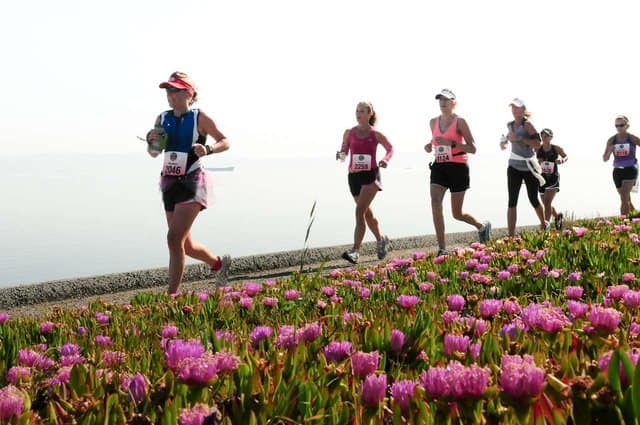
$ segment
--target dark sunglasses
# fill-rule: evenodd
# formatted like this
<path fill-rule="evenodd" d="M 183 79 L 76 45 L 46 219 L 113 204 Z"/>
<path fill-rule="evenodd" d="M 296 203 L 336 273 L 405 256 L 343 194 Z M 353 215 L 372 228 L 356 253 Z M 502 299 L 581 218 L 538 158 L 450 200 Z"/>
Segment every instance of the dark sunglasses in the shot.
<path fill-rule="evenodd" d="M 166 87 L 166 91 L 172 93 L 177 93 L 182 91 L 186 91 L 184 89 L 174 88 L 176 87 L 168 86 L 170 87 Z"/>
<path fill-rule="evenodd" d="M 618 128 L 624 127 L 627 125 L 625 124 L 615 124 L 615 127 L 620 127 Z"/>

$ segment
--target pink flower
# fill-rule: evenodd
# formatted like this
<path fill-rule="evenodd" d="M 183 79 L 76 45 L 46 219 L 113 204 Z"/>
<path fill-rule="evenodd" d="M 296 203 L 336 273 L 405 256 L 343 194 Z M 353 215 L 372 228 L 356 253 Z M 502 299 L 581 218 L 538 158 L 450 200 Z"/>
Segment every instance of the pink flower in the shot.
<path fill-rule="evenodd" d="M 479 309 L 481 317 L 485 318 L 492 318 L 498 314 L 502 308 L 502 304 L 503 304 L 502 300 L 492 299 L 484 299 L 481 303 Z"/>
<path fill-rule="evenodd" d="M 465 353 L 468 349 L 470 341 L 469 336 L 463 336 L 450 334 L 446 334 L 444 338 L 444 351 L 445 355 L 450 356 L 456 352 L 461 353 Z"/>
<path fill-rule="evenodd" d="M 536 367 L 532 357 L 528 355 L 521 357 L 518 355 L 502 355 L 501 371 L 499 383 L 503 391 L 511 398 L 520 401 L 529 398 L 537 397 L 542 391 L 546 375 L 544 369 Z"/>
<path fill-rule="evenodd" d="M 400 295 L 397 299 L 398 304 L 403 308 L 408 309 L 413 309 L 419 302 L 420 301 L 419 297 L 415 296 L 407 295 Z"/>
<path fill-rule="evenodd" d="M 277 305 L 278 301 L 278 299 L 273 297 L 264 297 L 262 300 L 262 304 L 266 307 L 273 307 Z"/>
<path fill-rule="evenodd" d="M 441 255 L 433 258 L 433 260 L 432 260 L 434 264 L 439 264 L 443 262 L 445 260 L 446 256 L 445 255 Z"/>
<path fill-rule="evenodd" d="M 299 291 L 291 289 L 292 290 L 286 290 L 285 293 L 285 299 L 289 301 L 293 301 L 299 299 L 301 295 Z"/>
<path fill-rule="evenodd" d="M 361 287 L 359 290 L 359 296 L 364 299 L 366 299 L 370 297 L 371 291 L 369 288 L 365 287 Z"/>
<path fill-rule="evenodd" d="M 390 392 L 393 399 L 401 408 L 403 415 L 407 415 L 409 411 L 410 405 L 410 401 L 414 396 L 415 387 L 417 386 L 417 382 L 409 380 L 400 380 L 392 384 Z"/>
<path fill-rule="evenodd" d="M 0 325 L 6 323 L 9 318 L 9 314 L 5 312 L 1 312 L 3 313 L 0 313 Z"/>
<path fill-rule="evenodd" d="M 8 421 L 13 417 L 19 418 L 22 413 L 24 405 L 24 393 L 11 384 L 0 389 L 0 419 Z"/>
<path fill-rule="evenodd" d="M 171 339 L 175 338 L 178 334 L 179 330 L 177 326 L 173 325 L 167 325 L 165 326 L 164 326 L 161 332 L 161 337 L 167 339 Z"/>
<path fill-rule="evenodd" d="M 578 301 L 572 300 L 567 301 L 567 308 L 572 316 L 572 317 L 576 319 L 584 317 L 588 309 L 588 305 L 584 303 Z"/>
<path fill-rule="evenodd" d="M 102 335 L 97 335 L 94 339 L 96 343 L 100 346 L 105 347 L 110 346 L 112 343 L 111 337 Z"/>
<path fill-rule="evenodd" d="M 588 230 L 587 228 L 583 227 L 573 227 L 573 230 L 576 236 L 578 237 L 582 237 Z"/>
<path fill-rule="evenodd" d="M 629 291 L 629 287 L 626 285 L 615 285 L 613 286 L 609 286 L 607 289 L 607 298 L 609 298 L 616 301 L 621 300 L 626 292 Z"/>
<path fill-rule="evenodd" d="M 624 304 L 629 308 L 635 308 L 639 306 L 640 304 L 640 292 L 631 290 L 627 292 L 626 292 L 623 297 Z"/>
<path fill-rule="evenodd" d="M 334 287 L 331 287 L 325 286 L 321 288 L 321 291 L 325 296 L 330 297 L 334 296 L 336 293 L 336 291 Z"/>
<path fill-rule="evenodd" d="M 364 404 L 370 407 L 376 407 L 383 402 L 386 391 L 387 383 L 387 377 L 384 373 L 378 376 L 372 375 L 367 376 L 362 384 L 362 400 Z"/>
<path fill-rule="evenodd" d="M 503 271 L 498 272 L 497 278 L 500 280 L 507 280 L 511 278 L 511 274 L 510 272 L 506 270 L 501 270 Z"/>
<path fill-rule="evenodd" d="M 107 313 L 97 312 L 96 314 L 95 312 L 95 317 L 98 324 L 103 325 L 108 325 L 110 321 L 110 315 Z"/>
<path fill-rule="evenodd" d="M 260 341 L 270 338 L 272 336 L 273 332 L 272 328 L 268 326 L 258 326 L 251 332 L 250 337 L 251 342 L 253 346 L 257 346 Z"/>
<path fill-rule="evenodd" d="M 568 280 L 571 282 L 576 282 L 580 280 L 582 276 L 582 274 L 583 273 L 575 271 L 577 272 L 573 272 L 568 275 Z"/>
<path fill-rule="evenodd" d="M 197 403 L 194 407 L 190 408 L 181 409 L 180 414 L 178 420 L 179 425 L 203 425 L 206 419 L 213 415 L 217 412 L 216 408 L 211 406 L 211 407 L 201 403 Z M 215 420 L 210 422 L 215 424 Z"/>
<path fill-rule="evenodd" d="M 328 362 L 339 362 L 345 359 L 350 355 L 352 350 L 352 346 L 351 342 L 345 341 L 336 341 L 328 344 L 323 350 L 324 355 Z"/>
<path fill-rule="evenodd" d="M 520 313 L 521 309 L 516 298 L 512 300 L 508 300 L 504 302 L 503 306 L 503 310 L 509 315 L 514 315 Z"/>
<path fill-rule="evenodd" d="M 451 311 L 460 311 L 463 309 L 466 302 L 463 296 L 458 294 L 452 294 L 454 295 L 450 295 L 447 297 L 447 301 L 448 309 Z"/>
<path fill-rule="evenodd" d="M 467 271 L 461 271 L 460 274 L 460 278 L 461 280 L 465 280 L 469 278 L 469 272 Z"/>
<path fill-rule="evenodd" d="M 13 366 L 8 370 L 7 375 L 7 380 L 10 384 L 17 385 L 24 381 L 31 381 L 31 368 L 22 366 Z"/>
<path fill-rule="evenodd" d="M 204 348 L 200 341 L 193 340 L 189 341 L 178 339 L 170 341 L 164 354 L 167 367 L 173 371 L 176 371 L 182 361 L 188 358 L 200 358 L 204 353 Z"/>
<path fill-rule="evenodd" d="M 423 282 L 419 284 L 419 290 L 422 292 L 429 292 L 434 289 L 434 285 L 432 283 L 428 282 Z"/>
<path fill-rule="evenodd" d="M 312 342 L 322 335 L 322 326 L 317 322 L 312 323 L 308 324 L 303 328 L 298 331 L 299 337 L 301 337 L 305 342 L 310 343 Z"/>
<path fill-rule="evenodd" d="M 352 371 L 353 375 L 360 377 L 364 377 L 374 372 L 378 367 L 379 359 L 379 355 L 377 351 L 369 353 L 359 352 L 354 353 L 351 357 Z"/>
<path fill-rule="evenodd" d="M 518 264 L 510 264 L 507 268 L 506 270 L 510 273 L 513 274 L 517 273 L 519 271 L 519 267 Z"/>
<path fill-rule="evenodd" d="M 126 353 L 119 351 L 114 351 L 106 350 L 101 353 L 101 360 L 107 368 L 112 368 L 123 363 L 126 357 Z"/>
<path fill-rule="evenodd" d="M 148 391 L 149 385 L 146 378 L 143 374 L 137 373 L 133 377 L 125 378 L 121 385 L 121 388 L 129 393 L 136 404 L 140 404 L 145 398 Z"/>
<path fill-rule="evenodd" d="M 284 325 L 279 328 L 279 333 L 275 342 L 277 348 L 289 350 L 297 346 L 299 342 L 299 338 L 294 329 L 294 326 L 290 325 Z"/>
<path fill-rule="evenodd" d="M 47 321 L 40 324 L 39 329 L 40 333 L 45 334 L 50 334 L 54 330 L 56 326 L 54 322 Z"/>
<path fill-rule="evenodd" d="M 218 375 L 217 363 L 215 357 L 209 353 L 205 353 L 198 357 L 185 357 L 179 364 L 177 370 L 177 378 L 184 383 L 191 386 L 205 386 L 211 383 Z"/>
<path fill-rule="evenodd" d="M 405 334 L 399 330 L 395 329 L 391 331 L 390 340 L 390 347 L 391 351 L 396 353 L 400 353 L 405 343 Z"/>
<path fill-rule="evenodd" d="M 244 284 L 244 292 L 248 297 L 252 297 L 259 293 L 262 289 L 262 285 L 258 283 L 250 282 L 248 282 Z"/>
<path fill-rule="evenodd" d="M 624 273 L 622 277 L 622 282 L 627 283 L 634 282 L 636 279 L 634 273 Z"/>
<path fill-rule="evenodd" d="M 425 258 L 426 258 L 427 254 L 424 252 L 420 251 L 418 252 L 414 252 L 413 257 L 414 260 L 421 260 Z"/>
<path fill-rule="evenodd" d="M 614 332 L 617 328 L 623 315 L 618 311 L 612 308 L 604 308 L 597 306 L 593 306 L 588 314 L 588 318 L 595 330 L 610 333 Z"/>
<path fill-rule="evenodd" d="M 249 297 L 243 297 L 239 299 L 238 303 L 239 307 L 243 308 L 244 309 L 249 309 L 252 307 L 253 303 L 253 299 Z"/>
<path fill-rule="evenodd" d="M 582 287 L 576 286 L 567 286 L 565 289 L 565 293 L 568 299 L 580 299 L 582 296 L 584 291 Z"/>

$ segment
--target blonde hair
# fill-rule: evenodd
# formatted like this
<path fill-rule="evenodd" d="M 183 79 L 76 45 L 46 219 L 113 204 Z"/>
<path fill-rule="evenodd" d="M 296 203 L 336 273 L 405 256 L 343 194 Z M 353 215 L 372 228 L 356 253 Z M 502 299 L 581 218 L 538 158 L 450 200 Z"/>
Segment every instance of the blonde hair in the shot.
<path fill-rule="evenodd" d="M 615 120 L 623 120 L 627 126 L 628 124 L 629 126 L 629 120 L 626 116 L 622 115 L 617 115 L 619 116 L 616 116 Z"/>

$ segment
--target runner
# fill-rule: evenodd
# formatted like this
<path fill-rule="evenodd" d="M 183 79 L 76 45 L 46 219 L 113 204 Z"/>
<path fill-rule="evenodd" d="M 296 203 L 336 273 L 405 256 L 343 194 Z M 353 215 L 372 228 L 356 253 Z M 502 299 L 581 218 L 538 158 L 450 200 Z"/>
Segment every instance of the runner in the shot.
<path fill-rule="evenodd" d="M 542 140 L 542 145 L 537 152 L 537 157 L 541 167 L 543 177 L 545 178 L 545 183 L 539 190 L 544 208 L 545 219 L 548 223 L 553 215 L 554 223 L 556 229 L 562 229 L 563 217 L 563 213 L 558 213 L 552 205 L 553 200 L 559 190 L 559 174 L 557 165 L 565 163 L 568 159 L 565 152 L 560 146 L 551 144 L 553 133 L 551 129 L 545 128 L 540 133 Z"/>
<path fill-rule="evenodd" d="M 465 193 L 470 186 L 469 168 L 467 164 L 468 159 L 467 154 L 474 154 L 476 150 L 473 137 L 466 121 L 461 117 L 453 113 L 456 103 L 456 96 L 450 89 L 444 89 L 434 97 L 439 101 L 441 115 L 430 120 L 430 126 L 432 133 L 432 140 L 423 148 L 429 153 L 435 151 L 435 161 L 429 165 L 431 170 L 430 177 L 430 194 L 433 220 L 439 249 L 436 255 L 447 255 L 442 201 L 448 188 L 451 193 L 451 206 L 453 218 L 477 227 L 479 240 L 483 244 L 491 238 L 491 223 L 487 221 L 480 223 L 472 216 L 462 211 Z"/>
<path fill-rule="evenodd" d="M 636 156 L 636 146 L 640 146 L 640 139 L 627 131 L 629 127 L 629 119 L 625 116 L 619 115 L 615 120 L 615 126 L 618 133 L 608 139 L 603 157 L 604 162 L 608 161 L 612 153 L 614 154 L 613 171 L 613 180 L 621 200 L 620 215 L 626 215 L 635 209 L 631 201 L 630 193 L 637 180 L 638 174 L 638 166 Z"/>
<path fill-rule="evenodd" d="M 530 115 L 523 100 L 515 98 L 510 104 L 514 121 L 507 123 L 508 134 L 501 142 L 501 149 L 505 149 L 508 142 L 512 143 L 511 154 L 507 171 L 508 183 L 508 236 L 514 236 L 517 218 L 517 204 L 522 182 L 525 182 L 529 200 L 536 213 L 540 222 L 540 228 L 545 231 L 549 225 L 544 218 L 543 208 L 538 198 L 538 192 L 540 185 L 544 185 L 545 181 L 539 164 L 535 157 L 535 149 L 539 148 L 541 144 L 540 136 L 528 119 Z"/>
<path fill-rule="evenodd" d="M 156 119 L 155 128 L 147 133 L 148 153 L 154 158 L 164 150 L 164 161 L 160 183 L 168 228 L 167 239 L 170 257 L 169 266 L 169 295 L 177 292 L 183 276 L 185 263 L 185 255 L 203 261 L 217 273 L 218 283 L 225 283 L 232 258 L 227 255 L 221 257 L 215 256 L 203 245 L 194 241 L 191 236 L 190 229 L 199 212 L 207 207 L 207 178 L 200 161 L 201 156 L 227 151 L 229 143 L 211 118 L 200 110 L 190 108 L 197 99 L 197 92 L 194 84 L 187 74 L 175 71 L 166 82 L 162 82 L 158 87 L 166 89 L 167 100 L 171 109 L 160 114 Z M 206 144 L 207 135 L 215 139 L 215 144 Z"/>
<path fill-rule="evenodd" d="M 356 203 L 356 223 L 354 233 L 354 243 L 352 249 L 343 253 L 342 258 L 354 264 L 358 262 L 359 252 L 367 226 L 374 235 L 377 241 L 377 253 L 378 259 L 383 259 L 390 248 L 389 238 L 381 234 L 378 221 L 375 217 L 370 206 L 378 191 L 382 190 L 379 167 L 386 168 L 389 161 L 393 154 L 393 148 L 384 135 L 373 128 L 377 119 L 373 106 L 370 102 L 359 102 L 356 111 L 357 126 L 350 129 L 345 130 L 341 150 L 336 153 L 336 159 L 343 160 L 350 151 L 348 180 L 350 191 Z M 376 158 L 376 153 L 379 143 L 386 149 L 386 156 L 377 163 Z"/>

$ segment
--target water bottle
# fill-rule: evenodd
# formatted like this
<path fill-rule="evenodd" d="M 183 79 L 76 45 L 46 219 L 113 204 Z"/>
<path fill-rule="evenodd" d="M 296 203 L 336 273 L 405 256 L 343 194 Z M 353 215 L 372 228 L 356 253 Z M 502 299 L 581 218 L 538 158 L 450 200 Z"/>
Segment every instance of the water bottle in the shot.
<path fill-rule="evenodd" d="M 337 158 L 340 162 L 344 162 L 346 157 L 346 156 L 345 152 L 340 151 L 337 153 L 338 158 Z"/>
<path fill-rule="evenodd" d="M 508 143 L 508 141 L 507 137 L 503 134 L 500 139 L 500 146 L 501 150 L 505 150 Z"/>
<path fill-rule="evenodd" d="M 166 144 L 168 136 L 164 130 L 163 126 L 154 126 L 154 132 L 159 135 L 157 139 L 149 143 L 152 153 L 159 154 L 166 148 Z"/>

